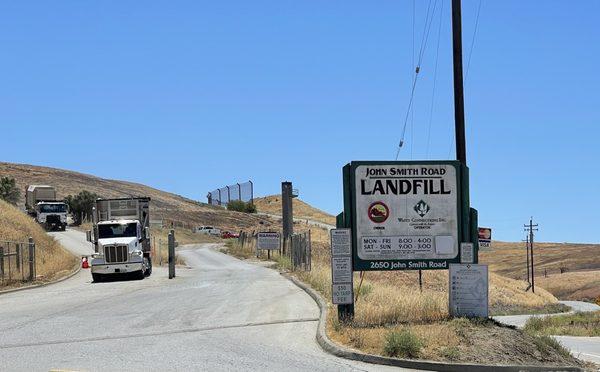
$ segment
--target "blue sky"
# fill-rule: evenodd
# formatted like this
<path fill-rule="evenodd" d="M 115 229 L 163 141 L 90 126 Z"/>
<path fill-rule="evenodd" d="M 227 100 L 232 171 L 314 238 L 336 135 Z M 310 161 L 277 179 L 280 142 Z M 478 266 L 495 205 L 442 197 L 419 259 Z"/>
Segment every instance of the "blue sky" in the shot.
<path fill-rule="evenodd" d="M 0 124 L 2 128 L 1 160 L 65 168 L 107 177 L 139 182 L 204 201 L 207 191 L 226 184 L 253 179 L 258 195 L 279 193 L 281 180 L 292 180 L 306 201 L 333 214 L 341 210 L 341 166 L 352 160 L 393 160 L 407 110 L 413 69 L 413 56 L 420 48 L 428 1 L 415 1 L 415 45 L 413 53 L 413 6 L 411 1 L 269 1 L 110 1 L 4 2 L 0 7 Z M 522 226 L 532 214 L 540 224 L 539 240 L 598 242 L 597 232 L 600 177 L 598 170 L 600 102 L 598 1 L 551 1 L 537 2 L 484 0 L 465 87 L 465 94 L 472 205 L 479 210 L 481 224 L 493 227 L 496 239 L 521 240 Z M 441 0 L 438 0 L 417 86 L 413 116 L 409 120 L 401 159 L 443 159 L 454 155 L 452 144 L 453 112 L 450 14 L 450 0 L 444 0 L 435 95 L 431 108 Z M 478 0 L 463 0 L 465 69 L 473 33 Z"/>

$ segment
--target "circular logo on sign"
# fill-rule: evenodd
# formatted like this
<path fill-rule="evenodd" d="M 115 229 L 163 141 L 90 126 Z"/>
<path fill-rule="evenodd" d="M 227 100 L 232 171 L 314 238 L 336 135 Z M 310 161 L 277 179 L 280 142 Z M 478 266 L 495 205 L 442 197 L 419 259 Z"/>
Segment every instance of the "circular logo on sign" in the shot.
<path fill-rule="evenodd" d="M 368 209 L 368 216 L 371 221 L 377 223 L 382 223 L 386 221 L 389 216 L 390 212 L 388 206 L 382 202 L 377 201 L 371 204 Z"/>

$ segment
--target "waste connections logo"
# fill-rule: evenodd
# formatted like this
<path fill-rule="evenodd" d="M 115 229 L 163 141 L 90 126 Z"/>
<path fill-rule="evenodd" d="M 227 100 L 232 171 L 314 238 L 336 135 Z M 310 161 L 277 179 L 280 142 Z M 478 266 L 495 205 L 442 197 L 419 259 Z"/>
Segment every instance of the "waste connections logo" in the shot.
<path fill-rule="evenodd" d="M 420 217 L 424 217 L 431 209 L 429 205 L 425 202 L 422 200 L 421 200 L 414 206 L 414 210 Z"/>

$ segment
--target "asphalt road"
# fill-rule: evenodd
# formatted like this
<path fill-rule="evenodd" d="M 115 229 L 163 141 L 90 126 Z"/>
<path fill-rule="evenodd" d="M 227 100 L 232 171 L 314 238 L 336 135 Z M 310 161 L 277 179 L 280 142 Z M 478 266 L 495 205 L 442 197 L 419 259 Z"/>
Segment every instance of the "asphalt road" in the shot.
<path fill-rule="evenodd" d="M 66 231 L 62 232 L 48 232 L 48 234 L 52 236 L 60 242 L 62 246 L 68 250 L 76 256 L 80 257 L 85 256 L 91 255 L 94 251 L 92 243 L 86 241 L 86 237 L 84 233 L 80 231 L 71 229 L 67 229 Z"/>
<path fill-rule="evenodd" d="M 583 337 L 561 336 L 552 336 L 558 340 L 576 357 L 580 359 L 600 364 L 600 337 Z M 496 320 L 501 323 L 514 326 L 520 328 L 524 327 L 528 319 L 535 317 L 555 316 L 564 315 L 564 313 L 556 314 L 530 315 L 499 316 L 493 317 Z M 585 312 L 600 311 L 600 306 L 590 303 L 578 301 L 559 301 L 562 303 L 571 307 L 572 310 L 566 314 L 571 314 L 575 312 Z"/>
<path fill-rule="evenodd" d="M 218 370 L 302 371 L 397 370 L 393 368 L 354 362 L 332 356 L 322 351 L 315 341 L 318 309 L 312 299 L 301 290 L 272 270 L 243 262 L 210 249 L 204 244 L 180 252 L 191 268 L 178 268 L 176 279 L 168 280 L 165 268 L 155 268 L 152 277 L 139 281 L 122 281 L 92 284 L 89 270 L 83 270 L 71 279 L 50 286 L 0 295 L 0 369 L 8 371 L 46 371 L 50 369 L 106 371 L 127 370 Z M 69 250 L 85 255 L 91 248 L 82 232 L 69 231 L 54 234 Z"/>

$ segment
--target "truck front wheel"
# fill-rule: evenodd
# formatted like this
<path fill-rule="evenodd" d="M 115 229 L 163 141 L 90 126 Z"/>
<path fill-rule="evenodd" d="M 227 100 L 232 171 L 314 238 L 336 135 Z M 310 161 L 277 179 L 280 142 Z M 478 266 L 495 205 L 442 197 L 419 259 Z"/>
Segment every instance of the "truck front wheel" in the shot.
<path fill-rule="evenodd" d="M 143 280 L 145 277 L 145 272 L 144 270 L 140 270 L 140 271 L 133 272 L 133 278 L 137 280 Z"/>
<path fill-rule="evenodd" d="M 101 274 L 93 273 L 92 272 L 92 276 L 93 282 L 97 283 L 102 281 L 103 278 Z"/>

